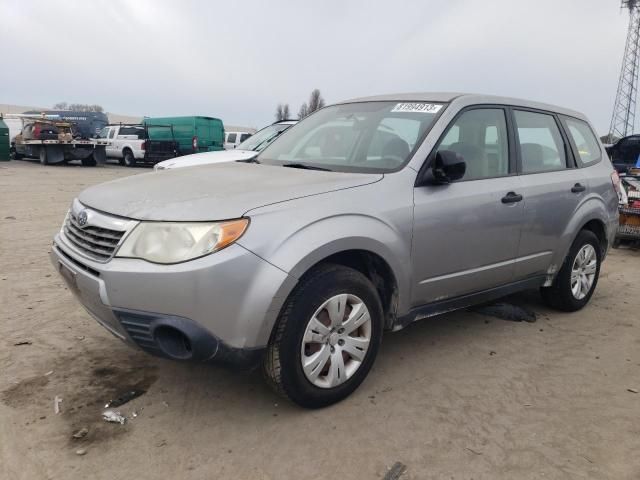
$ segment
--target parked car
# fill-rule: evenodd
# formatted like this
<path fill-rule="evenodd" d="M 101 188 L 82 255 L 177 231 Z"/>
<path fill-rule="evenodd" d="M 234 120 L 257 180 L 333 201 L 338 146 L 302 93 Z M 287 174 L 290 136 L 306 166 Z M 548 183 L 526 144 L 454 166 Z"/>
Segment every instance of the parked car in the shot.
<path fill-rule="evenodd" d="M 252 134 L 248 132 L 230 131 L 225 131 L 225 139 L 224 148 L 227 150 L 231 150 L 237 148 L 239 144 L 243 142 L 252 136 Z"/>
<path fill-rule="evenodd" d="M 155 164 L 176 156 L 178 147 L 177 142 L 173 138 L 172 127 L 165 125 L 142 125 L 136 124 L 132 125 L 119 124 L 106 126 L 100 133 L 99 137 L 108 141 L 106 152 L 106 157 L 118 159 L 120 164 L 132 167 L 139 163 Z"/>
<path fill-rule="evenodd" d="M 116 337 L 151 354 L 179 360 L 211 361 L 244 366 L 262 365 L 267 378 L 277 391 L 303 407 L 320 407 L 342 400 L 357 388 L 372 367 L 384 330 L 398 330 L 419 319 L 523 290 L 539 288 L 548 304 L 569 312 L 585 307 L 596 288 L 601 264 L 617 231 L 618 178 L 587 119 L 581 113 L 540 103 L 492 96 L 426 93 L 369 97 L 332 105 L 311 114 L 249 162 L 231 162 L 123 178 L 86 189 L 74 201 L 50 251 L 53 264 L 88 311 Z M 578 148 L 575 132 L 580 132 L 586 146 Z"/>
<path fill-rule="evenodd" d="M 242 142 L 237 149 L 214 152 L 209 152 L 190 155 L 175 159 L 169 160 L 156 164 L 154 168 L 156 171 L 215 163 L 240 160 L 247 160 L 254 157 L 265 148 L 283 132 L 298 121 L 296 120 L 287 120 L 277 122 L 262 129 Z"/>
<path fill-rule="evenodd" d="M 155 125 L 168 125 L 172 127 L 172 133 L 173 137 L 178 143 L 178 155 L 186 155 L 210 151 L 218 151 L 224 149 L 224 129 L 223 122 L 219 119 L 211 117 L 199 116 L 188 116 L 184 117 L 167 117 L 145 118 L 142 124 Z M 162 136 L 162 132 L 157 132 L 156 138 L 161 139 L 168 139 L 169 132 L 165 132 L 166 138 Z"/>
<path fill-rule="evenodd" d="M 640 135 L 632 135 L 623 138 L 606 148 L 607 152 L 611 159 L 614 168 L 620 173 L 625 173 L 640 163 Z"/>

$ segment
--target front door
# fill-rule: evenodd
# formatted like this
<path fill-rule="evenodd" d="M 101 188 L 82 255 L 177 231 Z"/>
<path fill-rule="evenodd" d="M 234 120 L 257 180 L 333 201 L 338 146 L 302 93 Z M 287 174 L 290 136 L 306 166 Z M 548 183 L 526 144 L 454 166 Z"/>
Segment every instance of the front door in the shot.
<path fill-rule="evenodd" d="M 413 280 L 412 307 L 503 285 L 512 281 L 514 274 L 514 259 L 517 253 L 523 210 L 519 179 L 515 174 L 515 164 L 510 153 L 505 109 L 498 107 L 474 108 L 461 112 L 451 124 L 434 151 L 447 150 L 454 151 L 466 161 L 466 172 L 462 179 L 446 185 L 428 185 L 414 188 L 414 230 L 412 247 Z"/>

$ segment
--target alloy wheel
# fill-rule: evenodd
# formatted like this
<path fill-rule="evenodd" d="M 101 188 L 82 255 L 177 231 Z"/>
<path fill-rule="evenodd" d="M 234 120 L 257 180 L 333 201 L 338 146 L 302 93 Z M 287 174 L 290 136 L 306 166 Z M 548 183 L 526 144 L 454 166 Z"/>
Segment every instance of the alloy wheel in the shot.
<path fill-rule="evenodd" d="M 371 341 L 372 329 L 372 323 L 370 314 L 364 302 L 356 296 L 351 294 L 339 294 L 328 299 L 318 308 L 307 324 L 301 346 L 301 361 L 303 370 L 306 377 L 312 384 L 320 388 L 333 388 L 347 381 L 359 368 L 364 360 Z"/>
<path fill-rule="evenodd" d="M 571 273 L 571 290 L 573 295 L 577 300 L 581 300 L 588 295 L 593 285 L 596 276 L 598 259 L 594 247 L 590 244 L 585 244 L 578 252 L 574 260 Z"/>

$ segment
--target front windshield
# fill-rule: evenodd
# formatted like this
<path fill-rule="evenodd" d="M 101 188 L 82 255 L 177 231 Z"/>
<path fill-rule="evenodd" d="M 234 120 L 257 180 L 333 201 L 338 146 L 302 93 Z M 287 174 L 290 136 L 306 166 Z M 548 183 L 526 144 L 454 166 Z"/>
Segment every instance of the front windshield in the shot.
<path fill-rule="evenodd" d="M 283 131 L 290 127 L 290 124 L 274 124 L 276 125 L 271 125 L 262 129 L 238 145 L 237 149 L 242 150 L 261 151 L 267 146 Z"/>
<path fill-rule="evenodd" d="M 276 165 L 294 164 L 298 166 L 302 166 L 348 172 L 386 172 L 399 170 L 409 160 L 411 153 L 431 126 L 444 105 L 426 102 L 363 102 L 331 106 L 318 111 L 298 124 L 278 140 L 270 145 L 257 157 L 259 162 Z"/>

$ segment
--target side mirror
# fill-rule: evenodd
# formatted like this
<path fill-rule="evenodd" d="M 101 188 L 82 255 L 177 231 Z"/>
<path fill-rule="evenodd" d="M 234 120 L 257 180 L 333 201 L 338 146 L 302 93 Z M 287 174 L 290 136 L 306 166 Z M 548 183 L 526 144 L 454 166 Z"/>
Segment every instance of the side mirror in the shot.
<path fill-rule="evenodd" d="M 459 179 L 463 178 L 466 171 L 466 163 L 461 155 L 455 152 L 447 150 L 437 151 L 432 165 L 430 169 L 431 183 L 436 184 L 448 184 Z"/>

